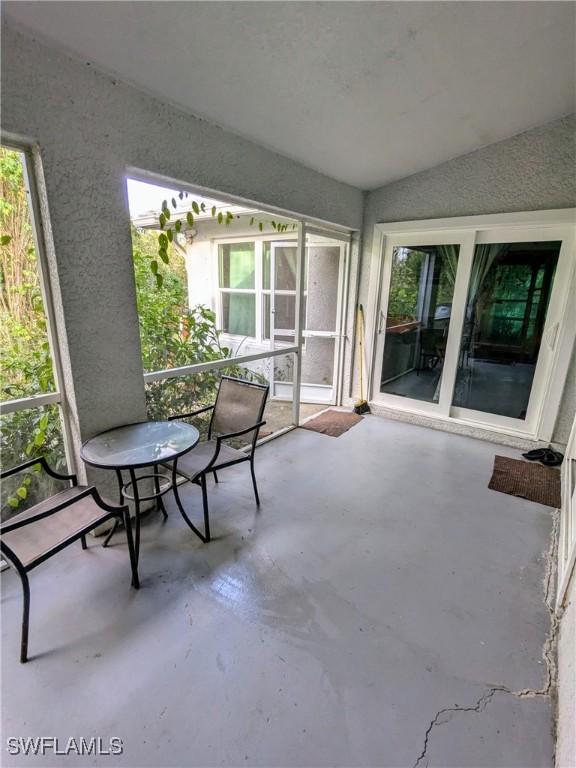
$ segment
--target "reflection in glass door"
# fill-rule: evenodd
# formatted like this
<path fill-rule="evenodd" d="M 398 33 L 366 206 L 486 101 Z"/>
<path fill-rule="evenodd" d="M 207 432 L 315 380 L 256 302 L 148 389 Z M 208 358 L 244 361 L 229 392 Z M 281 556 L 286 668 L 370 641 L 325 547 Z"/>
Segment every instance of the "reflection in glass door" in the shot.
<path fill-rule="evenodd" d="M 380 371 L 379 392 L 438 404 L 439 400 L 451 318 L 460 246 L 456 244 L 435 245 L 397 246 L 392 250 L 392 262 L 385 327 L 386 334 Z"/>
<path fill-rule="evenodd" d="M 463 327 L 453 403 L 457 407 L 524 420 L 526 416 L 544 330 L 549 302 L 560 251 L 561 241 L 541 242 L 482 243 L 475 246 Z"/>

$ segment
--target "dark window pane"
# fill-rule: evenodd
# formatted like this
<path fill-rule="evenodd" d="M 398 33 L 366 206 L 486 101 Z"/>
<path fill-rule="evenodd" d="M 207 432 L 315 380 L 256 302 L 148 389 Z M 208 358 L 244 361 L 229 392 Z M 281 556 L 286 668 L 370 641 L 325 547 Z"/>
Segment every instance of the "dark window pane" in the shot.
<path fill-rule="evenodd" d="M 525 419 L 561 243 L 556 242 L 480 244 L 476 246 L 472 268 L 453 404 L 458 406 L 519 419 Z"/>

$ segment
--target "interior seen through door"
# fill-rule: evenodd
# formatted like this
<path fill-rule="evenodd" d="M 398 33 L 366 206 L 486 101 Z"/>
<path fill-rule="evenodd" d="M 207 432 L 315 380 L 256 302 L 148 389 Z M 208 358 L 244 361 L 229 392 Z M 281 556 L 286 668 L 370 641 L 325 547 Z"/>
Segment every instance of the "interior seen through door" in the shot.
<path fill-rule="evenodd" d="M 474 251 L 453 401 L 455 406 L 524 420 L 526 415 L 539 352 L 542 342 L 547 311 L 560 250 L 561 242 L 478 243 Z"/>
<path fill-rule="evenodd" d="M 386 322 L 386 333 L 379 391 L 429 402 L 438 402 L 453 299 L 459 252 L 459 244 L 440 245 L 394 248 Z"/>

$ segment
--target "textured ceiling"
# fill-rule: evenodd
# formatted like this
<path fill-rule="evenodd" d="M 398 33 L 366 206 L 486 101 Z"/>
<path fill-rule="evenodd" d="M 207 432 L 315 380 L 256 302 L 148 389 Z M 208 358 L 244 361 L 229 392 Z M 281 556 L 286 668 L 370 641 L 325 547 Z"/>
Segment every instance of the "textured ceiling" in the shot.
<path fill-rule="evenodd" d="M 572 2 L 254 2 L 3 2 L 3 15 L 51 43 L 140 88 L 330 176 L 367 190 L 416 172 L 574 111 L 575 7 Z"/>

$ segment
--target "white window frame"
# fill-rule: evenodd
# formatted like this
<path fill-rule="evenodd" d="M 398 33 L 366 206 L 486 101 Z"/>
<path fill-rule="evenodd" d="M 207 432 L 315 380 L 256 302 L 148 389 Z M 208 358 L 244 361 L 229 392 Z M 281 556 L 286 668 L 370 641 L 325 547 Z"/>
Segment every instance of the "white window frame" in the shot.
<path fill-rule="evenodd" d="M 217 325 L 219 329 L 223 329 L 223 320 L 224 316 L 223 305 L 223 294 L 250 295 L 254 295 L 255 299 L 255 336 L 245 336 L 238 334 L 233 334 L 223 330 L 222 333 L 225 338 L 238 342 L 245 338 L 255 341 L 259 340 L 258 309 L 259 298 L 258 295 L 258 280 L 261 279 L 261 249 L 253 239 L 249 237 L 220 240 L 214 241 L 215 251 L 215 258 L 212 260 L 215 266 L 216 308 Z M 242 244 L 240 243 L 254 244 L 254 264 L 255 268 L 254 279 L 254 288 L 247 289 L 229 288 L 220 286 L 220 246 L 227 245 Z"/>
<path fill-rule="evenodd" d="M 551 440 L 576 333 L 576 302 L 569 300 L 576 290 L 576 254 L 574 250 L 576 209 L 562 209 L 446 219 L 416 221 L 376 225 L 371 267 L 368 306 L 369 374 L 369 390 L 373 404 L 450 422 L 530 439 Z M 382 320 L 386 315 L 391 269 L 391 251 L 394 246 L 442 243 L 460 243 L 460 251 L 454 296 L 462 296 L 467 291 L 475 244 L 487 240 L 494 242 L 544 240 L 562 240 L 556 273 L 528 410 L 530 415 L 523 424 L 518 420 L 452 406 L 452 386 L 442 386 L 439 403 L 428 403 L 379 392 L 377 370 L 380 364 L 384 332 Z M 445 361 L 445 379 L 453 381 L 458 358 L 465 300 L 451 317 L 455 332 L 450 334 Z M 542 354 L 546 359 L 545 364 L 540 362 Z"/>
<path fill-rule="evenodd" d="M 0 401 L 0 415 L 6 415 L 20 411 L 55 405 L 59 406 L 66 465 L 69 472 L 75 472 L 75 467 L 67 399 L 63 396 L 62 385 L 64 378 L 59 346 L 56 333 L 56 322 L 48 261 L 46 252 L 36 177 L 37 166 L 32 145 L 13 137 L 2 134 L 0 142 L 3 147 L 21 153 L 23 158 L 23 174 L 25 188 L 28 194 L 28 205 L 30 220 L 36 255 L 36 264 L 46 323 L 46 335 L 50 350 L 55 388 L 53 391 L 16 399 Z"/>
<path fill-rule="evenodd" d="M 214 266 L 213 278 L 215 287 L 216 303 L 215 310 L 216 314 L 217 326 L 221 329 L 223 325 L 223 314 L 222 293 L 246 293 L 255 295 L 255 336 L 245 336 L 222 331 L 223 341 L 229 341 L 235 344 L 239 344 L 245 339 L 256 345 L 264 347 L 271 346 L 275 348 L 287 348 L 293 346 L 295 342 L 276 340 L 273 344 L 271 339 L 265 336 L 264 295 L 270 295 L 271 290 L 263 288 L 263 268 L 264 242 L 287 245 L 293 247 L 298 247 L 297 236 L 292 237 L 273 234 L 272 235 L 250 236 L 227 238 L 220 238 L 213 240 Z M 220 287 L 219 258 L 219 250 L 221 245 L 228 245 L 238 243 L 254 243 L 255 263 L 255 289 L 229 289 Z M 297 295 L 297 290 L 291 291 L 275 290 L 276 295 Z"/>

